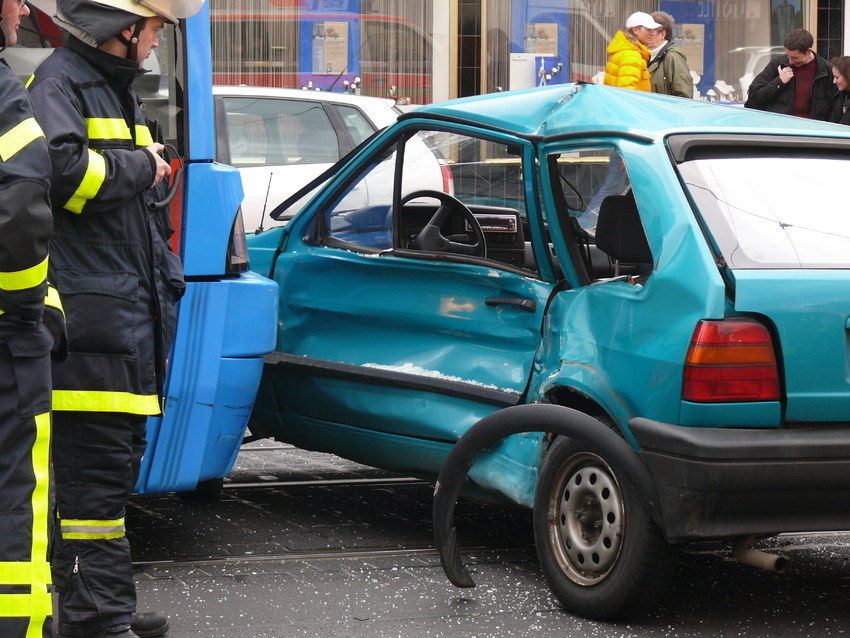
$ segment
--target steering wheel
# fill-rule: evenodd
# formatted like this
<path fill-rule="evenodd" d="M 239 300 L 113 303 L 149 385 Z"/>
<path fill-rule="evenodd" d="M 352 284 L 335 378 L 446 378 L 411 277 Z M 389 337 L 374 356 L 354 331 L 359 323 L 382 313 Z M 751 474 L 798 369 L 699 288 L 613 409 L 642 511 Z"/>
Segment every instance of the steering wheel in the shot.
<path fill-rule="evenodd" d="M 402 207 L 411 200 L 422 197 L 435 198 L 441 203 L 438 209 L 412 242 L 412 247 L 417 250 L 437 252 L 448 252 L 482 257 L 486 257 L 486 245 L 484 233 L 478 220 L 468 207 L 461 201 L 449 194 L 433 190 L 418 190 L 409 193 L 401 199 Z M 450 240 L 442 235 L 440 225 L 454 212 L 459 212 L 471 227 L 475 240 L 472 244 L 463 243 Z"/>

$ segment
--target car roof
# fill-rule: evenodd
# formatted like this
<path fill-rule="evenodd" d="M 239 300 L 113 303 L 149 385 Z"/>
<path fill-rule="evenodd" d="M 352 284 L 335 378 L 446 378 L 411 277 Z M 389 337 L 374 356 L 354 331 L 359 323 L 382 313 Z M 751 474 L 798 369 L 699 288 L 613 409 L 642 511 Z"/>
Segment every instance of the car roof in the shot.
<path fill-rule="evenodd" d="M 484 95 L 431 104 L 400 116 L 401 121 L 423 118 L 469 123 L 540 141 L 575 134 L 608 132 L 615 135 L 642 136 L 648 140 L 660 139 L 671 133 L 735 133 L 821 136 L 850 138 L 850 127 L 743 108 L 608 86 L 578 83 L 558 85 Z"/>
<path fill-rule="evenodd" d="M 309 90 L 289 88 L 238 86 L 215 85 L 212 93 L 217 96 L 258 97 L 266 97 L 296 99 L 358 105 L 382 104 L 391 108 L 395 107 L 394 101 L 390 99 L 346 93 L 320 90 Z"/>

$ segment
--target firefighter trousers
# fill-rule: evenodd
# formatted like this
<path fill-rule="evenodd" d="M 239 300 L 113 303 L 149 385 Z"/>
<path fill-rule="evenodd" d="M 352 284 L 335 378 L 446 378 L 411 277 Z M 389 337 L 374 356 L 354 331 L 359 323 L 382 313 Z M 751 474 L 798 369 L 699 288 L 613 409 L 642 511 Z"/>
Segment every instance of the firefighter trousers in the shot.
<path fill-rule="evenodd" d="M 53 577 L 58 596 L 58 618 L 61 635 L 86 636 L 116 624 L 129 623 L 137 602 L 130 549 L 124 526 L 125 507 L 137 480 L 142 455 L 146 446 L 145 435 L 146 417 L 120 413 L 74 412 L 58 412 L 54 413 L 53 444 L 53 460 L 56 485 L 57 520 L 53 558 Z"/>
<path fill-rule="evenodd" d="M 50 498 L 50 352 L 53 339 L 43 325 L 13 336 L 4 335 L 0 343 L 0 466 L 0 635 L 4 638 L 49 638 L 52 634 L 52 614 L 48 557 Z"/>

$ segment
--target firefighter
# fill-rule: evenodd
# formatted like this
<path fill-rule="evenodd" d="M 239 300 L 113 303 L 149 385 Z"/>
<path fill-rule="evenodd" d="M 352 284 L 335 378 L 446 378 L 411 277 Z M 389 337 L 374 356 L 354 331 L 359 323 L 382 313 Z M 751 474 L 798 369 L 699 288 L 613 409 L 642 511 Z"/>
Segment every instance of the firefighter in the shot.
<path fill-rule="evenodd" d="M 52 637 L 52 610 L 48 556 L 49 517 L 50 375 L 50 353 L 54 340 L 45 323 L 45 298 L 49 291 L 51 310 L 59 310 L 58 297 L 47 285 L 48 245 L 53 226 L 48 197 L 50 172 L 47 146 L 22 83 L 4 62 L 0 63 L 0 239 L 0 449 L 3 454 L 0 475 L 0 636 L 12 638 Z M 16 43 L 18 26 L 31 10 L 22 0 L 2 0 L 0 27 L 0 51 Z"/>
<path fill-rule="evenodd" d="M 199 10 L 202 0 L 58 0 L 53 20 L 69 34 L 66 46 L 54 50 L 38 68 L 28 86 L 35 111 L 46 137 L 53 171 L 50 195 L 55 232 L 51 245 L 50 274 L 62 297 L 68 323 L 68 359 L 53 367 L 54 430 L 53 453 L 59 533 L 53 554 L 53 577 L 58 596 L 58 630 L 62 637 L 127 638 L 157 636 L 168 631 L 167 617 L 155 612 L 136 614 L 136 595 L 129 544 L 125 534 L 125 507 L 137 479 L 144 449 L 146 418 L 160 413 L 166 357 L 175 327 L 175 305 L 184 288 L 180 260 L 169 250 L 167 209 L 150 206 L 166 188 L 171 166 L 162 158 L 163 144 L 155 142 L 131 83 L 142 71 L 141 64 L 157 45 L 159 29 Z"/>

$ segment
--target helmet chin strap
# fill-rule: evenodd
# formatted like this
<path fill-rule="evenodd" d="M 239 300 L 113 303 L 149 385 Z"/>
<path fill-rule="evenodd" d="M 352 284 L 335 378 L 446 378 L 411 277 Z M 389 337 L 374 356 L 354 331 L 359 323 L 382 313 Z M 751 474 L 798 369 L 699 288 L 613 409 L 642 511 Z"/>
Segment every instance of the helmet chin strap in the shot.
<path fill-rule="evenodd" d="M 147 18 L 141 18 L 132 25 L 132 32 L 129 39 L 124 38 L 120 33 L 117 37 L 127 47 L 126 59 L 134 61 L 137 61 L 137 54 L 139 38 L 139 35 L 143 29 Z"/>

